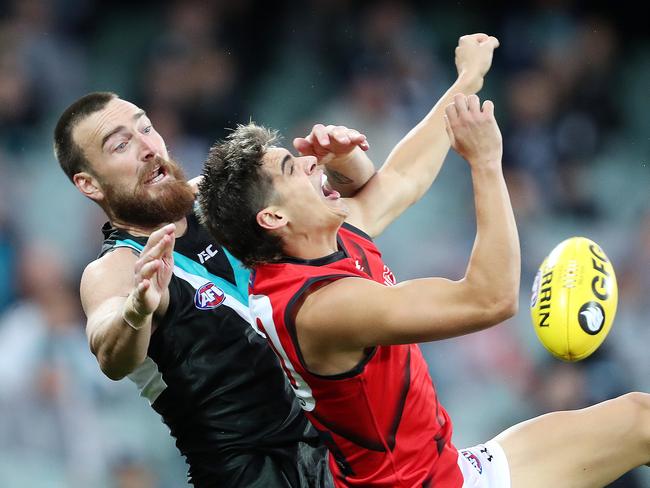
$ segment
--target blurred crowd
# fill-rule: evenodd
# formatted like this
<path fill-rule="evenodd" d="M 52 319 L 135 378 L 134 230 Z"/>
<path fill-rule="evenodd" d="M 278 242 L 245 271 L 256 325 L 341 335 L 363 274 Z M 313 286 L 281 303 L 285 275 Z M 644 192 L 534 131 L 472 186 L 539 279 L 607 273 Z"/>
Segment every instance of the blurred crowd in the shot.
<path fill-rule="evenodd" d="M 480 96 L 494 99 L 504 141 L 504 166 L 519 226 L 522 248 L 522 285 L 520 313 L 502 326 L 468 337 L 423 346 L 439 394 L 455 422 L 455 444 L 463 446 L 482 442 L 515 422 L 555 409 L 578 408 L 635 389 L 650 392 L 649 306 L 650 265 L 650 38 L 641 15 L 592 2 L 541 0 L 514 9 L 459 2 L 444 6 L 422 1 L 388 1 L 316 0 L 275 2 L 199 0 L 140 2 L 85 0 L 0 0 L 0 487 L 167 488 L 185 486 L 185 466 L 164 426 L 128 380 L 116 383 L 104 379 L 88 349 L 78 295 L 80 271 L 98 254 L 103 214 L 76 191 L 58 167 L 52 152 L 52 128 L 62 110 L 77 97 L 94 90 L 113 91 L 143 107 L 189 177 L 199 174 L 210 144 L 238 123 L 252 120 L 280 129 L 288 142 L 316 122 L 344 124 L 367 134 L 372 158 L 379 166 L 395 143 L 424 115 L 455 78 L 453 51 L 460 34 L 488 31 L 502 42 Z M 574 235 L 589 236 L 603 247 L 616 267 L 620 291 L 619 310 L 610 336 L 595 356 L 578 364 L 564 364 L 550 357 L 536 339 L 528 312 L 529 290 L 538 265 L 557 242 Z M 377 241 L 398 280 L 432 274 L 458 279 L 464 271 L 475 231 L 470 179 L 465 163 L 452 154 L 430 192 Z M 612 486 L 650 488 L 650 469 L 636 471 Z"/>

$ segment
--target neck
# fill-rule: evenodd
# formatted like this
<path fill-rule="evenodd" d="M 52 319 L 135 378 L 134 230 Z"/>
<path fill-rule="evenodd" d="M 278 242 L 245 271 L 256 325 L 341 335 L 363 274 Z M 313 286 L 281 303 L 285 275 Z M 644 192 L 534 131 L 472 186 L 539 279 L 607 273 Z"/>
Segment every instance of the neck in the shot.
<path fill-rule="evenodd" d="M 155 226 L 141 226 L 135 225 L 116 219 L 110 219 L 111 224 L 112 226 L 123 230 L 134 236 L 145 237 L 150 235 L 158 229 L 168 224 L 170 222 L 163 222 Z M 187 229 L 187 221 L 186 217 L 183 217 L 174 223 L 176 225 L 175 236 L 178 237 L 184 235 Z"/>
<path fill-rule="evenodd" d="M 318 233 L 315 232 L 293 233 L 288 237 L 283 239 L 283 251 L 288 256 L 300 259 L 317 259 L 331 254 L 338 251 L 337 233 L 340 226 Z"/>

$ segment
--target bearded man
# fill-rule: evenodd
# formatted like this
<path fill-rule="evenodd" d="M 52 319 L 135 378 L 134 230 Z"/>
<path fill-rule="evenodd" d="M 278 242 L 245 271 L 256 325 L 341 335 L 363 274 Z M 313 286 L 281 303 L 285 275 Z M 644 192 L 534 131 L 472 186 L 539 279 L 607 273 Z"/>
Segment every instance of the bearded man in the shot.
<path fill-rule="evenodd" d="M 54 133 L 55 153 L 63 170 L 82 194 L 100 205 L 109 219 L 102 230 L 105 239 L 98 259 L 86 266 L 81 282 L 80 295 L 86 316 L 89 345 L 105 375 L 115 380 L 128 376 L 161 416 L 189 464 L 189 481 L 198 487 L 265 487 L 332 486 L 324 451 L 298 405 L 270 348 L 250 326 L 247 289 L 248 274 L 227 250 L 216 244 L 199 223 L 193 211 L 196 183 L 187 181 L 179 165 L 170 159 L 164 142 L 142 109 L 112 93 L 91 93 L 74 102 L 61 116 Z M 329 160 L 328 167 L 339 191 L 350 193 L 371 177 L 375 168 L 365 156 L 365 136 L 347 128 L 317 125 L 307 137 L 295 140 L 300 151 L 317 151 Z"/>

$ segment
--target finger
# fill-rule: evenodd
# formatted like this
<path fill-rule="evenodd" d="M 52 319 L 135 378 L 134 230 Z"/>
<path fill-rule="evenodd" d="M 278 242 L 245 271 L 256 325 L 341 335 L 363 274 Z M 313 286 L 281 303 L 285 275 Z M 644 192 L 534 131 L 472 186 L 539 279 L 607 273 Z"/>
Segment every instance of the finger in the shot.
<path fill-rule="evenodd" d="M 489 100 L 485 100 L 483 103 L 482 107 L 482 111 L 487 114 L 491 116 L 495 115 L 494 114 L 494 106 L 493 102 Z"/>
<path fill-rule="evenodd" d="M 467 97 L 469 112 L 477 114 L 481 112 L 481 110 L 480 101 L 478 96 L 474 94 Z"/>
<path fill-rule="evenodd" d="M 455 142 L 455 138 L 451 126 L 449 118 L 445 114 L 444 118 L 446 131 L 448 135 L 450 142 L 451 146 L 453 147 Z"/>
<path fill-rule="evenodd" d="M 166 235 L 173 234 L 175 231 L 175 224 L 171 223 L 173 224 L 168 224 L 157 230 L 152 233 L 149 237 L 143 249 L 142 254 L 145 254 L 148 250 L 157 245 L 160 240 Z"/>
<path fill-rule="evenodd" d="M 154 246 L 144 250 L 143 251 L 135 263 L 134 268 L 134 272 L 137 274 L 141 273 L 144 266 L 153 260 L 158 258 L 162 252 L 163 241 L 168 236 L 164 235 L 162 239 L 157 242 Z"/>
<path fill-rule="evenodd" d="M 322 124 L 318 124 L 313 127 L 312 132 L 315 136 L 316 140 L 320 146 L 325 147 L 329 146 L 330 139 L 326 128 Z"/>
<path fill-rule="evenodd" d="M 459 116 L 466 115 L 468 111 L 468 106 L 467 97 L 461 93 L 454 96 L 454 104 L 456 107 L 457 112 Z"/>
<path fill-rule="evenodd" d="M 163 253 L 161 257 L 169 263 L 173 265 L 173 252 L 175 244 L 175 235 L 171 235 L 170 238 L 169 242 L 165 247 Z"/>
<path fill-rule="evenodd" d="M 482 43 L 488 40 L 490 36 L 485 33 L 476 33 L 471 36 L 471 37 L 473 40 L 479 42 L 477 43 Z"/>
<path fill-rule="evenodd" d="M 369 148 L 369 144 L 365 139 L 364 141 L 358 144 L 358 147 L 364 151 L 367 151 Z"/>
<path fill-rule="evenodd" d="M 143 261 L 143 265 L 151 261 L 152 260 L 160 258 L 164 253 L 172 239 L 170 235 L 164 235 L 157 244 L 146 252 L 142 254 L 140 259 Z"/>
<path fill-rule="evenodd" d="M 488 42 L 489 42 L 493 45 L 493 49 L 499 48 L 500 44 L 499 40 L 495 37 L 494 36 L 490 36 Z"/>
<path fill-rule="evenodd" d="M 160 259 L 155 259 L 145 264 L 141 269 L 139 274 L 141 280 L 145 280 L 149 279 L 157 272 L 161 265 Z"/>
<path fill-rule="evenodd" d="M 474 43 L 479 42 L 486 40 L 489 36 L 487 34 L 483 33 L 473 33 L 475 34 L 470 34 L 462 36 L 459 39 L 459 44 L 463 43 L 474 42 Z"/>
<path fill-rule="evenodd" d="M 348 128 L 340 126 L 332 130 L 330 139 L 333 137 L 335 141 L 341 144 L 347 145 L 351 143 L 350 137 L 348 135 Z"/>
<path fill-rule="evenodd" d="M 296 138 L 293 140 L 293 144 L 296 150 L 302 155 L 314 155 L 314 151 L 313 146 L 306 138 Z"/>
<path fill-rule="evenodd" d="M 354 129 L 349 129 L 348 134 L 349 137 L 352 144 L 359 145 L 367 141 L 365 134 L 363 134 Z"/>
<path fill-rule="evenodd" d="M 348 136 L 349 136 L 351 140 L 361 140 L 365 138 L 365 135 L 354 129 L 348 129 Z"/>
<path fill-rule="evenodd" d="M 445 116 L 448 120 L 451 123 L 455 122 L 458 118 L 458 112 L 455 104 L 453 103 L 449 103 L 445 108 Z"/>
<path fill-rule="evenodd" d="M 142 302 L 145 294 L 146 292 L 150 287 L 150 280 L 146 279 L 139 282 L 137 286 L 135 291 L 133 295 L 134 300 L 138 302 Z"/>

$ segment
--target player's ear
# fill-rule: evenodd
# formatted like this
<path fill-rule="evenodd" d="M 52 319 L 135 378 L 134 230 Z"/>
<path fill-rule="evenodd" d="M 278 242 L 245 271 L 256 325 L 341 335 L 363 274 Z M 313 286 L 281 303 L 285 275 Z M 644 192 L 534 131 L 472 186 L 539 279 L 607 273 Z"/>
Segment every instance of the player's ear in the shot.
<path fill-rule="evenodd" d="M 87 172 L 81 172 L 75 174 L 73 177 L 73 182 L 80 192 L 92 200 L 99 201 L 103 200 L 104 194 L 100 184 L 94 176 Z"/>
<path fill-rule="evenodd" d="M 263 229 L 270 230 L 277 230 L 287 225 L 288 221 L 284 213 L 278 206 L 268 206 L 259 211 L 256 216 L 256 221 Z"/>

